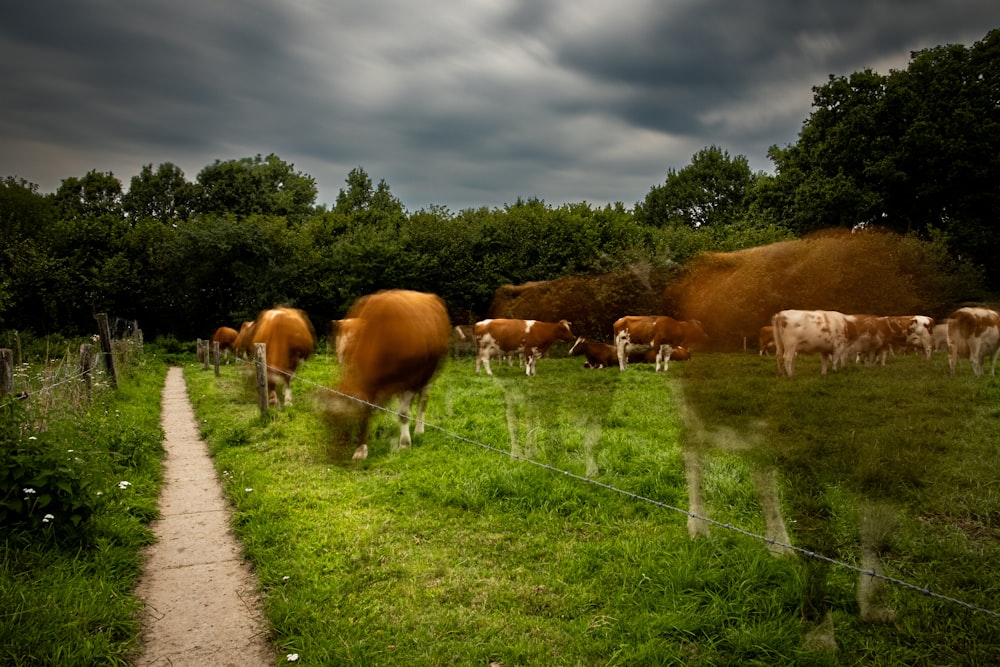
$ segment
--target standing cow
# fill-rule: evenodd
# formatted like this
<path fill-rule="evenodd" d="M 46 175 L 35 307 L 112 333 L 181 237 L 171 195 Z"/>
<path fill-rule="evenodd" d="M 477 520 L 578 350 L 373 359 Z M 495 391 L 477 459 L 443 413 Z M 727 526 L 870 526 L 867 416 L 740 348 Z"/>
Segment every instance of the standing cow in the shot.
<path fill-rule="evenodd" d="M 991 354 L 990 375 L 995 375 L 997 361 L 1000 356 L 1000 314 L 991 309 L 985 308 L 966 307 L 957 310 L 951 314 L 948 323 L 948 341 L 950 374 L 955 375 L 957 360 L 960 356 L 969 358 L 974 374 L 981 377 L 984 373 L 984 363 Z"/>
<path fill-rule="evenodd" d="M 834 368 L 843 361 L 847 347 L 847 337 L 848 321 L 845 314 L 835 311 L 813 310 L 784 310 L 775 314 L 772 319 L 775 343 L 778 375 L 792 377 L 794 373 L 794 360 L 797 354 L 819 353 L 821 357 L 821 373 L 826 375 L 828 366 L 831 362 Z"/>
<path fill-rule="evenodd" d="M 334 412 L 342 416 L 346 413 L 353 415 L 359 428 L 354 460 L 367 458 L 368 425 L 373 407 L 384 404 L 394 396 L 399 396 L 398 414 L 401 431 L 398 443 L 399 448 L 408 448 L 412 442 L 409 427 L 411 403 L 419 394 L 415 435 L 424 433 L 424 413 L 428 399 L 430 383 L 449 352 L 451 327 L 444 302 L 437 295 L 406 290 L 388 290 L 362 297 L 349 310 L 348 317 L 355 321 L 350 343 L 345 350 L 343 366 L 339 388 L 340 398 L 335 399 Z"/>
<path fill-rule="evenodd" d="M 707 337 L 701 323 L 696 320 L 679 321 L 667 316 L 626 316 L 617 320 L 613 325 L 613 337 L 617 349 L 620 370 L 624 371 L 627 365 L 629 348 L 640 345 L 650 345 L 656 354 L 654 373 L 658 371 L 662 361 L 665 372 L 668 370 L 668 363 L 675 348 L 682 347 L 689 349 L 706 341 Z"/>
<path fill-rule="evenodd" d="M 557 341 L 570 342 L 576 339 L 571 329 L 571 323 L 565 320 L 553 323 L 530 320 L 497 318 L 484 320 L 476 323 L 475 332 L 478 348 L 476 372 L 484 365 L 488 375 L 492 375 L 490 364 L 490 357 L 496 354 L 504 354 L 520 351 L 524 354 L 526 376 L 536 375 L 536 362 Z"/>
<path fill-rule="evenodd" d="M 292 400 L 291 383 L 295 372 L 300 364 L 311 356 L 315 348 L 314 330 L 309 319 L 302 310 L 285 307 L 280 307 L 260 312 L 252 328 L 252 347 L 259 343 L 265 344 L 265 357 L 269 404 L 278 407 L 291 405 Z M 279 400 L 278 385 L 283 385 L 283 400 Z"/>
<path fill-rule="evenodd" d="M 233 346 L 238 336 L 238 332 L 234 329 L 230 327 L 223 326 L 216 329 L 211 338 L 212 343 L 219 343 L 219 349 L 225 363 L 228 363 L 230 354 L 233 350 Z"/>

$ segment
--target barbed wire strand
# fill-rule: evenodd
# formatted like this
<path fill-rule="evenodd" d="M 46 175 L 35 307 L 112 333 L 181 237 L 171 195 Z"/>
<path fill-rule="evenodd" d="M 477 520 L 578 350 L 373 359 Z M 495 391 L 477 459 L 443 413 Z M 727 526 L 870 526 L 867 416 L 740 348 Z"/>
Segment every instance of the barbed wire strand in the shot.
<path fill-rule="evenodd" d="M 1000 620 L 1000 611 L 991 610 L 957 598 L 932 591 L 928 585 L 920 586 L 907 581 L 880 573 L 874 569 L 868 570 L 817 552 L 780 541 L 728 523 L 720 521 L 614 486 L 586 476 L 578 474 L 466 437 L 425 421 L 425 429 L 430 428 L 450 438 L 562 475 L 644 503 L 650 504 L 685 516 L 765 543 L 778 548 L 790 550 L 806 557 L 904 588 L 934 599 L 960 606 L 974 612 L 988 615 Z M 290 377 L 320 390 L 355 401 L 399 419 L 403 415 L 391 409 L 341 392 L 293 373 Z M 280 369 L 264 365 L 267 369 L 283 373 Z M 256 366 L 257 361 L 244 362 Z"/>

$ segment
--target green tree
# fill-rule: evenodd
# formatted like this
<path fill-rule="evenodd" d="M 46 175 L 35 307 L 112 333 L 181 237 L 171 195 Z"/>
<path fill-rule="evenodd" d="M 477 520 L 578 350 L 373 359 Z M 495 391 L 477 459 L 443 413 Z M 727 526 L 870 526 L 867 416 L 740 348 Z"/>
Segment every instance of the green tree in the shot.
<path fill-rule="evenodd" d="M 201 170 L 196 180 L 200 187 L 198 213 L 220 215 L 231 214 L 240 219 L 253 215 L 283 216 L 293 223 L 299 222 L 312 212 L 317 194 L 316 182 L 311 176 L 295 171 L 293 165 L 285 162 L 272 153 L 265 158 L 260 156 L 226 161 L 217 161 Z"/>
<path fill-rule="evenodd" d="M 111 172 L 100 172 L 93 170 L 81 178 L 71 177 L 63 180 L 60 186 L 52 196 L 59 215 L 65 220 L 71 220 L 103 215 L 122 217 L 122 184 Z"/>
<path fill-rule="evenodd" d="M 186 180 L 181 169 L 172 163 L 161 163 L 154 173 L 151 165 L 144 165 L 139 175 L 132 177 L 128 192 L 122 198 L 122 206 L 127 216 L 133 221 L 148 218 L 157 220 L 164 223 L 175 223 L 189 218 L 197 208 L 199 189 L 197 185 Z"/>
<path fill-rule="evenodd" d="M 351 170 L 346 180 L 347 187 L 339 190 L 334 209 L 335 212 L 349 217 L 356 222 L 377 225 L 398 225 L 406 215 L 401 201 L 391 194 L 391 189 L 384 179 L 379 181 L 377 187 L 373 187 L 372 179 L 363 168 L 358 167 Z"/>
<path fill-rule="evenodd" d="M 825 85 L 814 88 L 814 110 L 804 124 L 796 144 L 783 148 L 772 147 L 769 154 L 776 167 L 776 180 L 760 191 L 760 209 L 779 217 L 780 222 L 799 233 L 830 227 L 878 226 L 926 237 L 932 229 L 943 231 L 953 253 L 987 267 L 993 286 L 1000 286 L 1000 269 L 994 261 L 1000 245 L 1000 190 L 995 186 L 1000 178 L 1000 87 L 1000 30 L 993 30 L 972 47 L 945 45 L 912 53 L 908 68 L 883 76 L 868 70 L 830 79 Z"/>
<path fill-rule="evenodd" d="M 636 213 L 645 224 L 660 227 L 679 224 L 698 229 L 728 224 L 744 216 L 747 205 L 747 195 L 754 178 L 746 158 L 741 155 L 733 158 L 724 150 L 716 146 L 709 146 L 692 156 L 691 164 L 679 170 L 669 169 L 664 185 L 653 186 Z"/>

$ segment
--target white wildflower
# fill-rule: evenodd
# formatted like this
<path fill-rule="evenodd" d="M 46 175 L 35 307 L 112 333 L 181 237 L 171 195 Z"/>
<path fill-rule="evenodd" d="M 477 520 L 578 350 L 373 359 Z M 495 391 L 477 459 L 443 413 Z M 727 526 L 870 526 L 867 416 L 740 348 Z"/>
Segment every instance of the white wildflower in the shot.
<path fill-rule="evenodd" d="M 33 494 L 36 494 L 36 490 L 30 487 L 26 487 L 22 489 L 25 494 L 29 495 Z"/>
<path fill-rule="evenodd" d="M 128 481 L 123 481 L 125 480 L 118 482 L 118 488 L 123 489 L 129 488 L 128 487 L 132 484 Z"/>
<path fill-rule="evenodd" d="M 297 662 L 299 658 L 299 654 L 295 653 L 290 653 L 292 654 L 287 654 L 286 658 L 288 662 Z"/>
<path fill-rule="evenodd" d="M 252 492 L 253 490 L 253 488 L 247 487 L 246 489 L 245 487 L 245 492 L 248 493 Z"/>
<path fill-rule="evenodd" d="M 48 523 L 56 518 L 51 514 L 46 514 L 42 519 L 43 523 Z"/>

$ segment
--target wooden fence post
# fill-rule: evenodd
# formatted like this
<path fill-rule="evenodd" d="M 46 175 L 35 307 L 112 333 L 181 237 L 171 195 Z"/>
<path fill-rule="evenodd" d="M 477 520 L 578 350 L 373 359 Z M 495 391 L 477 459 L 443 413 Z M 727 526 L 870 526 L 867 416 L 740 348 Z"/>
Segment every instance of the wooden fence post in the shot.
<path fill-rule="evenodd" d="M 81 376 L 85 382 L 88 398 L 90 397 L 92 378 L 92 371 L 91 362 L 93 351 L 93 345 L 84 343 L 80 346 L 80 356 Z"/>
<path fill-rule="evenodd" d="M 13 393 L 14 386 L 13 383 L 13 350 L 5 347 L 0 350 L 0 396 L 4 396 Z"/>
<path fill-rule="evenodd" d="M 262 415 L 268 414 L 269 406 L 269 397 L 267 377 L 266 352 L 266 343 L 254 343 L 257 388 L 258 390 L 258 399 L 260 410 Z"/>
<path fill-rule="evenodd" d="M 111 384 L 113 388 L 117 389 L 117 380 L 113 352 L 112 342 L 107 313 L 98 313 L 95 317 L 97 321 L 98 325 L 100 341 L 106 367 L 108 371 Z"/>
<path fill-rule="evenodd" d="M 213 341 L 212 346 L 212 350 L 214 362 L 214 373 L 217 378 L 220 374 L 220 341 Z"/>

